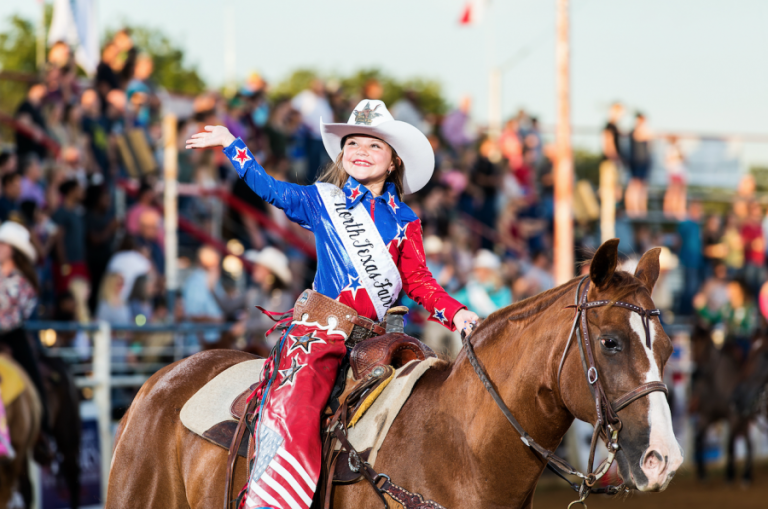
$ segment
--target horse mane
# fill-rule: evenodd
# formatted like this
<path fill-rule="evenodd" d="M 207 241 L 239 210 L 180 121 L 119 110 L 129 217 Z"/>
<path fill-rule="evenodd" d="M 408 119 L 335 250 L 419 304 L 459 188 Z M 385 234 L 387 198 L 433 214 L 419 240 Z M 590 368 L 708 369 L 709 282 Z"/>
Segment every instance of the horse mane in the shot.
<path fill-rule="evenodd" d="M 505 314 L 509 314 L 505 318 L 510 321 L 515 321 L 522 320 L 533 317 L 547 308 L 553 303 L 559 299 L 566 293 L 572 290 L 581 279 L 581 277 L 577 277 L 564 284 L 528 298 L 522 301 L 513 304 L 501 310 Z M 621 289 L 616 295 L 612 296 L 611 303 L 622 300 L 640 290 L 645 289 L 645 285 L 631 274 L 621 270 L 616 270 L 612 276 L 611 287 L 615 287 Z"/>

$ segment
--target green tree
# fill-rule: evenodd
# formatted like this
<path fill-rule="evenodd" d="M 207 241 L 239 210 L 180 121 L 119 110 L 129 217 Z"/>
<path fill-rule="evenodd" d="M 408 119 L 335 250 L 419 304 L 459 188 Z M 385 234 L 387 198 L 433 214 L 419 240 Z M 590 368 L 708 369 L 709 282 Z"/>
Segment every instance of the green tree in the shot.
<path fill-rule="evenodd" d="M 444 114 L 447 110 L 447 103 L 442 95 L 441 87 L 438 82 L 419 78 L 401 81 L 377 69 L 360 70 L 355 73 L 345 77 L 333 76 L 322 76 L 312 69 L 301 69 L 294 72 L 284 80 L 271 87 L 271 95 L 273 99 L 289 98 L 308 88 L 313 80 L 319 77 L 338 82 L 344 94 L 351 95 L 360 93 L 366 83 L 370 80 L 375 79 L 382 85 L 384 102 L 390 106 L 403 97 L 408 90 L 415 92 L 418 103 L 425 113 L 434 114 Z"/>
<path fill-rule="evenodd" d="M 298 69 L 287 78 L 271 88 L 270 94 L 272 99 L 276 100 L 288 98 L 291 98 L 303 90 L 309 88 L 313 80 L 317 78 L 318 74 L 314 71 L 310 69 Z"/>
<path fill-rule="evenodd" d="M 23 73 L 33 76 L 36 71 L 36 49 L 35 28 L 32 23 L 18 16 L 12 16 L 7 20 L 8 29 L 0 33 L 0 70 L 16 73 Z M 21 81 L 5 79 L 0 79 L 0 111 L 11 115 L 18 105 L 24 98 L 29 85 Z"/>
<path fill-rule="evenodd" d="M 575 176 L 577 180 L 586 179 L 596 187 L 599 187 L 599 169 L 602 158 L 601 154 L 596 152 L 592 152 L 586 149 L 580 148 L 575 148 L 573 152 Z"/>

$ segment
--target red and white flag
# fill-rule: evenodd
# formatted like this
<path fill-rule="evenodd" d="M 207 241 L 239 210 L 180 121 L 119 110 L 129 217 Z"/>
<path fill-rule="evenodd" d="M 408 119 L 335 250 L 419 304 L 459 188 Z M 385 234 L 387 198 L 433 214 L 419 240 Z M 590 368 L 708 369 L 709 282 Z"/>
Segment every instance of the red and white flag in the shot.
<path fill-rule="evenodd" d="M 479 24 L 482 20 L 486 6 L 488 0 L 468 0 L 462 10 L 459 20 L 459 24 L 463 26 L 471 26 Z"/>

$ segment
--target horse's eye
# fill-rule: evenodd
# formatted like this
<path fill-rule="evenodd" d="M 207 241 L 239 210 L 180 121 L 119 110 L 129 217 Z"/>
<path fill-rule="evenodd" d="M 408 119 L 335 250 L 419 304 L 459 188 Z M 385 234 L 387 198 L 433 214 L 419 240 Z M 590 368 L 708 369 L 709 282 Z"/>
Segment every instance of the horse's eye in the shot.
<path fill-rule="evenodd" d="M 607 349 L 617 349 L 619 345 L 617 341 L 614 339 L 609 337 L 605 337 L 600 339 L 603 346 Z"/>

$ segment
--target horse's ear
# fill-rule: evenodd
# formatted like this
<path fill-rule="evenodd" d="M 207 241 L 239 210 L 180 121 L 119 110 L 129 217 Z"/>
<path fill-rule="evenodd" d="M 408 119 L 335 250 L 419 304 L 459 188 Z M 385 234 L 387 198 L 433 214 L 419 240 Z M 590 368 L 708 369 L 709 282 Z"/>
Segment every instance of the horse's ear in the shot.
<path fill-rule="evenodd" d="M 660 264 L 659 259 L 661 251 L 661 248 L 657 247 L 647 251 L 639 261 L 635 271 L 634 276 L 642 281 L 648 290 L 651 294 L 660 273 Z"/>
<path fill-rule="evenodd" d="M 602 244 L 598 249 L 592 259 L 590 266 L 590 278 L 593 284 L 598 288 L 604 288 L 610 281 L 616 269 L 618 260 L 618 249 L 619 239 L 610 239 Z"/>

